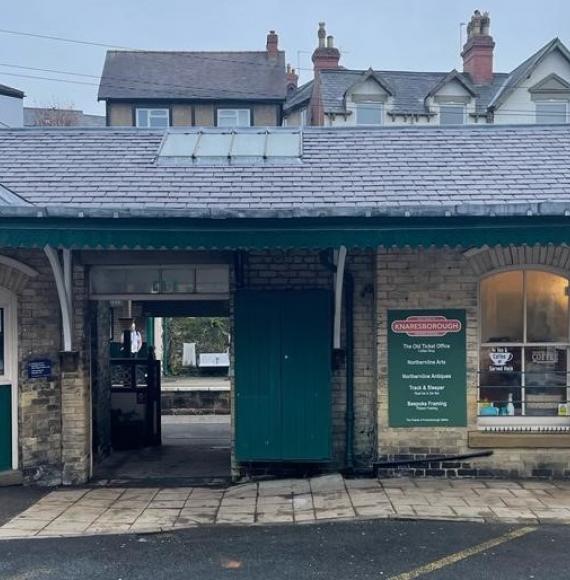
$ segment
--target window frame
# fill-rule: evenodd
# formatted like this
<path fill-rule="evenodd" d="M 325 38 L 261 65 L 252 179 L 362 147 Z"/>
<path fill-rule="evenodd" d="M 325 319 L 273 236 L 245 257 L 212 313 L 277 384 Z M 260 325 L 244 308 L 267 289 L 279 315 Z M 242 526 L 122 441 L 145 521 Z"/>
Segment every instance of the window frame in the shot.
<path fill-rule="evenodd" d="M 363 101 L 361 102 L 355 102 L 352 106 L 354 114 L 355 125 L 358 126 L 371 126 L 369 127 L 381 126 L 385 124 L 385 105 L 383 102 L 373 101 Z M 379 110 L 380 116 L 380 123 L 358 123 L 358 109 L 366 107 L 370 107 L 373 106 Z"/>
<path fill-rule="evenodd" d="M 161 129 L 170 127 L 171 123 L 171 112 L 169 107 L 140 107 L 136 106 L 135 109 L 135 127 L 140 128 Z M 166 118 L 167 124 L 163 127 L 154 127 L 150 124 L 151 120 L 152 113 L 157 111 L 166 112 Z M 146 111 L 148 115 L 148 125 L 139 125 L 139 111 Z"/>
<path fill-rule="evenodd" d="M 542 348 L 549 347 L 566 349 L 566 402 L 570 407 L 570 290 L 567 295 L 568 303 L 568 315 L 567 342 L 527 342 L 527 290 L 528 286 L 526 279 L 528 272 L 540 272 L 555 275 L 566 280 L 570 289 L 570 275 L 555 268 L 539 265 L 517 265 L 494 270 L 479 278 L 478 290 L 477 366 L 476 370 L 477 378 L 476 385 L 477 393 L 476 422 L 479 429 L 506 427 L 512 429 L 506 432 L 515 432 L 520 428 L 525 431 L 543 426 L 552 427 L 570 427 L 570 416 L 538 416 L 522 414 L 517 416 L 479 416 L 479 407 L 481 398 L 480 390 L 486 386 L 480 386 L 481 360 L 481 352 L 483 348 L 504 347 L 518 348 L 521 352 L 521 383 L 520 387 L 521 391 L 521 413 L 525 408 L 525 389 L 541 388 L 537 385 L 525 386 L 526 349 L 531 348 Z M 482 342 L 483 318 L 482 281 L 497 275 L 513 271 L 523 273 L 523 342 Z"/>
<path fill-rule="evenodd" d="M 439 104 L 439 126 L 461 126 L 467 124 L 467 106 L 463 103 L 443 103 Z M 449 108 L 461 109 L 462 115 L 462 123 L 442 123 L 442 109 Z"/>
<path fill-rule="evenodd" d="M 242 127 L 251 127 L 253 118 L 252 109 L 247 107 L 217 107 L 215 117 L 216 127 L 228 128 L 235 127 L 237 128 Z M 235 115 L 236 124 L 232 125 L 220 125 L 220 113 L 227 113 L 232 111 Z M 248 125 L 239 125 L 239 116 L 240 112 L 247 112 L 248 118 Z"/>
<path fill-rule="evenodd" d="M 569 101 L 562 99 L 546 99 L 535 101 L 535 124 L 550 124 L 554 125 L 561 124 L 567 124 L 570 122 L 569 115 Z M 565 120 L 561 123 L 557 121 L 556 122 L 540 121 L 538 119 L 539 114 L 538 109 L 541 106 L 548 106 L 551 105 L 563 105 L 565 108 L 565 112 L 564 116 Z"/>

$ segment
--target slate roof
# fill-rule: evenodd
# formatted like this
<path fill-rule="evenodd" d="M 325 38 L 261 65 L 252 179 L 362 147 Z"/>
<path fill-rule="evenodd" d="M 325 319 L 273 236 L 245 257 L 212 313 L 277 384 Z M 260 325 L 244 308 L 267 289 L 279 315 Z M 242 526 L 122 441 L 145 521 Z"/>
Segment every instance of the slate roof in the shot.
<path fill-rule="evenodd" d="M 313 79 L 299 87 L 288 97 L 284 107 L 284 112 L 292 111 L 301 105 L 306 104 L 310 99 L 312 95 L 313 87 Z"/>
<path fill-rule="evenodd" d="M 28 206 L 32 205 L 26 200 L 0 184 L 0 207 L 17 207 Z"/>
<path fill-rule="evenodd" d="M 280 51 L 276 57 L 269 57 L 266 51 L 230 52 L 169 52 L 147 51 L 108 51 L 100 83 L 98 99 L 138 99 L 271 100 L 284 100 L 286 95 L 286 74 L 284 53 Z"/>
<path fill-rule="evenodd" d="M 0 84 L 0 95 L 8 96 L 18 98 L 24 98 L 25 95 L 23 91 L 20 90 L 6 85 Z"/>
<path fill-rule="evenodd" d="M 520 207 L 535 208 L 540 204 L 563 203 L 570 209 L 570 126 L 530 126 L 483 125 L 454 127 L 307 128 L 303 134 L 303 157 L 301 163 L 281 167 L 274 164 L 203 166 L 184 165 L 166 166 L 155 159 L 164 134 L 156 130 L 106 128 L 102 129 L 8 129 L 0 131 L 0 183 L 36 206 L 30 212 L 46 207 L 51 215 L 77 215 L 79 210 L 88 215 L 178 215 L 200 217 L 401 215 L 409 209 L 414 215 L 509 213 Z M 0 208 L 0 213 L 9 214 L 9 208 Z"/>
<path fill-rule="evenodd" d="M 449 76 L 449 72 L 380 71 L 379 71 L 373 71 L 385 81 L 392 91 L 394 99 L 394 104 L 390 112 L 405 114 L 424 114 L 428 112 L 425 103 L 426 96 Z M 321 71 L 321 82 L 324 110 L 328 113 L 346 113 L 345 93 L 353 84 L 366 75 L 370 71 L 337 69 Z M 482 112 L 486 111 L 490 101 L 509 76 L 504 73 L 495 73 L 493 82 L 487 86 L 472 86 L 477 94 L 477 111 Z M 465 73 L 458 73 L 458 77 L 463 77 L 466 85 L 472 85 L 469 75 Z M 296 98 L 295 93 L 291 98 Z"/>

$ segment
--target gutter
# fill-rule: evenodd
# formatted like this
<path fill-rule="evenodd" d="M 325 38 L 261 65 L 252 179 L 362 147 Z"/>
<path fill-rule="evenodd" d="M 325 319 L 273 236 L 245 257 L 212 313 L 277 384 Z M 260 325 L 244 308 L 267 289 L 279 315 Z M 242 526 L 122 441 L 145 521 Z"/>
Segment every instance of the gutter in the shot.
<path fill-rule="evenodd" d="M 173 209 L 165 207 L 106 207 L 55 206 L 26 205 L 24 199 L 21 204 L 4 206 L 0 205 L 0 217 L 69 218 L 115 218 L 119 219 L 146 218 L 226 219 L 303 218 L 383 218 L 460 217 L 545 217 L 570 216 L 570 201 L 548 201 L 532 203 L 421 205 L 399 205 L 375 207 L 360 207 L 352 205 L 340 206 L 327 206 L 310 208 L 300 207 L 273 209 L 225 209 L 199 208 Z"/>

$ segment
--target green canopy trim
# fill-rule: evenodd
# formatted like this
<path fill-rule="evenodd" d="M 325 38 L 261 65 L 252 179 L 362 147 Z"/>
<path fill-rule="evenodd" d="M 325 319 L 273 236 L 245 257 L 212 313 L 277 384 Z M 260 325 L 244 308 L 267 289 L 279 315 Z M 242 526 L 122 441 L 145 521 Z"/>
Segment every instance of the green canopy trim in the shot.
<path fill-rule="evenodd" d="M 0 218 L 0 246 L 29 248 L 49 245 L 74 249 L 207 249 L 326 248 L 344 245 L 348 247 L 407 246 L 460 246 L 467 247 L 487 245 L 557 244 L 570 242 L 570 217 L 508 217 L 356 218 L 210 219 L 154 218 L 111 219 L 107 218 Z"/>

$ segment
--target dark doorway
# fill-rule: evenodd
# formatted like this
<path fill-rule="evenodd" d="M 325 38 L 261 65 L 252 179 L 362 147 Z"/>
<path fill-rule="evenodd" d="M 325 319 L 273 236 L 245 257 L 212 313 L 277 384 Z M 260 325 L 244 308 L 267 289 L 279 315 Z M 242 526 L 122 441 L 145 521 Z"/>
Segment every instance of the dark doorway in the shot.
<path fill-rule="evenodd" d="M 225 483 L 231 479 L 231 440 L 229 358 L 229 320 L 226 316 L 227 305 L 213 301 L 209 305 L 201 303 L 199 307 L 187 302 L 134 302 L 129 305 L 128 316 L 117 306 L 111 307 L 111 328 L 109 350 L 111 393 L 111 440 L 110 453 L 95 465 L 94 478 L 96 482 L 123 485 L 188 485 Z M 125 344 L 126 325 L 132 325 L 132 332 L 140 334 L 142 345 L 137 353 Z M 127 401 L 127 382 L 132 390 L 129 404 L 117 403 L 120 397 Z M 94 388 L 101 389 L 103 381 L 100 375 L 94 381 Z M 118 369 L 126 375 L 117 380 Z M 152 391 L 158 383 L 159 390 Z M 148 388 L 143 395 L 144 384 Z M 144 415 L 146 423 L 140 421 Z M 153 371 L 159 375 L 151 376 Z"/>

